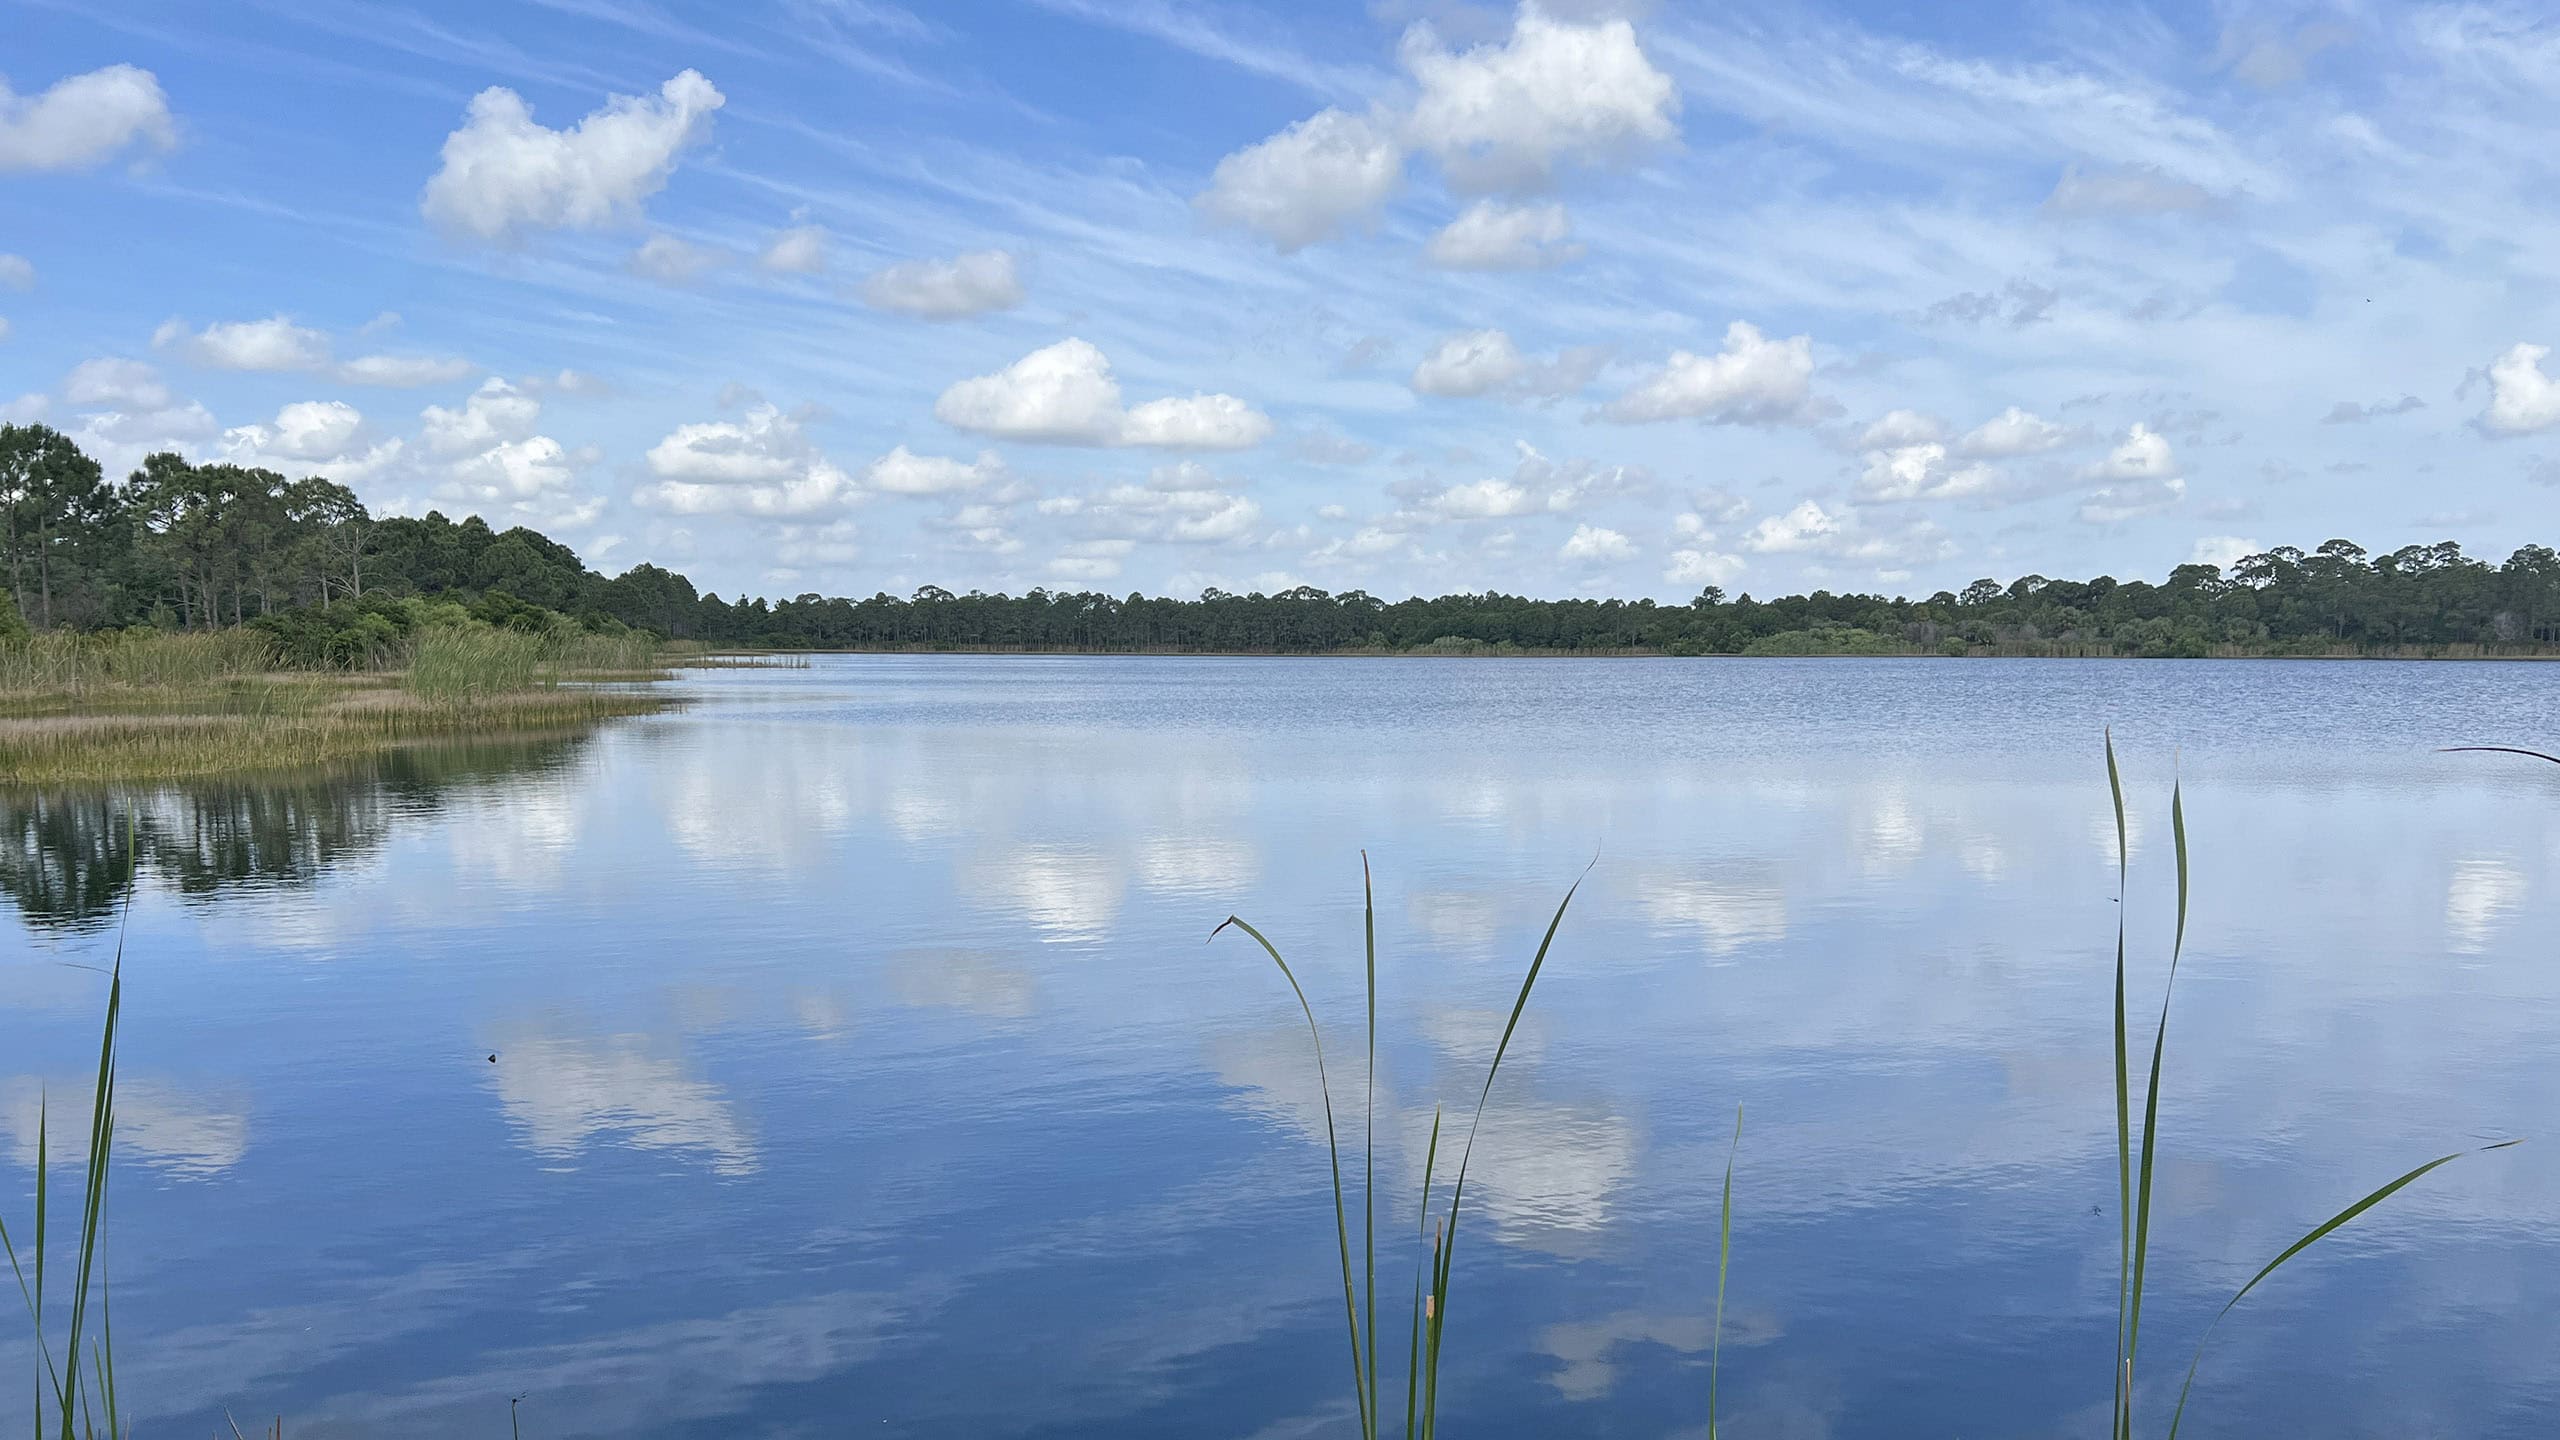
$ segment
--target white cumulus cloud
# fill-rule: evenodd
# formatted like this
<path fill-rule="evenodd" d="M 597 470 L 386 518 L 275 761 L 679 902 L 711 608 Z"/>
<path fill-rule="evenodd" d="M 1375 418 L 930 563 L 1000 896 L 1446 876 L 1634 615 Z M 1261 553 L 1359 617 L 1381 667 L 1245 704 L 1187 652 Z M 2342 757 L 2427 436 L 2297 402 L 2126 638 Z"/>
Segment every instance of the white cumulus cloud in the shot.
<path fill-rule="evenodd" d="M 660 479 L 634 492 L 638 503 L 680 514 L 734 513 L 768 518 L 807 516 L 839 507 L 854 488 L 852 478 L 824 456 L 807 436 L 799 420 L 766 402 L 751 406 L 738 420 L 682 424 L 647 452 L 647 467 Z"/>
<path fill-rule="evenodd" d="M 1130 409 L 1123 421 L 1117 444 L 1157 448 L 1218 450 L 1247 448 L 1270 436 L 1273 422 L 1242 399 L 1226 394 L 1197 393 L 1187 397 L 1167 397 L 1145 402 Z"/>
<path fill-rule="evenodd" d="M 2226 571 L 2234 564 L 2245 557 L 2263 552 L 2264 548 L 2257 540 L 2233 536 L 2203 536 L 2195 542 L 2189 557 L 2189 563 L 2210 565 Z"/>
<path fill-rule="evenodd" d="M 1633 542 L 1620 531 L 1579 522 L 1574 531 L 1559 547 L 1558 556 L 1566 561 L 1584 564 L 1606 564 L 1633 558 L 1637 552 Z"/>
<path fill-rule="evenodd" d="M 2176 505 L 2184 497 L 2186 486 L 2181 467 L 2167 438 L 2142 423 L 2134 423 L 2101 461 L 2083 471 L 2084 478 L 2101 482 L 2081 503 L 2078 517 L 2091 524 L 2110 524 L 2158 513 Z"/>
<path fill-rule="evenodd" d="M 330 343 L 325 333 L 301 325 L 280 314 L 260 320 L 213 323 L 195 333 L 175 319 L 163 323 L 153 334 L 153 347 L 175 353 L 193 363 L 210 368 L 254 372 L 306 372 L 321 369 L 329 363 Z"/>
<path fill-rule="evenodd" d="M 788 274 L 815 274 L 824 270 L 828 262 L 829 233 L 823 226 L 801 223 L 778 232 L 759 257 L 760 266 L 770 272 Z"/>
<path fill-rule="evenodd" d="M 154 74 L 125 63 L 62 79 L 37 95 L 19 96 L 0 80 L 0 173 L 80 170 L 97 165 L 138 142 L 165 150 L 176 143 L 176 130 L 163 92 Z"/>
<path fill-rule="evenodd" d="M 1694 417 L 1713 423 L 1763 424 L 1809 424 L 1820 412 L 1811 390 L 1813 362 L 1809 335 L 1773 341 L 1748 322 L 1734 321 L 1728 326 L 1722 351 L 1704 356 L 1686 351 L 1675 351 L 1662 368 L 1601 410 L 1604 417 L 1624 424 Z"/>
<path fill-rule="evenodd" d="M 308 460 L 344 454 L 363 428 L 364 418 L 356 408 L 340 401 L 304 401 L 284 405 L 270 427 L 258 427 L 265 431 L 260 449 Z"/>
<path fill-rule="evenodd" d="M 2182 472 L 2168 439 L 2145 424 L 2137 422 L 2130 427 L 2108 455 L 2088 472 L 2090 478 L 2113 481 L 2141 481 L 2173 478 Z"/>
<path fill-rule="evenodd" d="M 1401 187 L 1408 149 L 1429 152 L 1456 188 L 1477 191 L 1537 187 L 1566 165 L 1608 163 L 1676 135 L 1677 91 L 1670 78 L 1651 64 L 1625 19 L 1580 24 L 1551 18 L 1532 5 L 1523 7 L 1505 41 L 1459 50 L 1446 49 L 1428 24 L 1409 29 L 1400 54 L 1414 82 L 1409 104 L 1382 104 L 1365 114 L 1329 107 L 1223 159 L 1194 205 L 1214 222 L 1254 230 L 1287 254 L 1372 222 Z M 1521 269 L 1559 263 L 1577 256 L 1560 206 L 1472 207 L 1433 240 L 1428 258 L 1448 268 Z"/>
<path fill-rule="evenodd" d="M 442 147 L 442 165 L 424 189 L 420 208 L 427 219 L 448 232 L 488 241 L 505 241 L 537 228 L 589 229 L 636 220 L 644 201 L 664 187 L 681 152 L 704 136 L 725 98 L 701 73 L 688 69 L 667 80 L 655 97 L 616 96 L 566 130 L 538 125 L 523 97 L 504 87 L 487 88 L 471 100 L 463 126 L 450 134 Z"/>
<path fill-rule="evenodd" d="M 1511 383 L 1523 374 L 1528 364 L 1506 332 L 1498 329 L 1486 329 L 1452 336 L 1442 341 L 1417 367 L 1411 378 L 1412 388 L 1421 393 L 1447 397 L 1479 396 Z"/>
<path fill-rule="evenodd" d="M 35 268 L 25 257 L 11 253 L 0 253 L 0 287 L 21 292 L 32 289 L 35 279 Z"/>
<path fill-rule="evenodd" d="M 1738 556 L 1702 548 L 1681 548 L 1672 552 L 1663 574 L 1665 582 L 1686 586 L 1729 585 L 1743 573 L 1746 562 Z"/>
<path fill-rule="evenodd" d="M 1533 6 L 1523 6 L 1505 43 L 1449 52 L 1426 25 L 1407 34 L 1403 58 L 1419 87 L 1406 127 L 1412 142 L 1436 156 L 1454 184 L 1470 190 L 1541 184 L 1563 164 L 1611 161 L 1676 135 L 1677 87 L 1646 56 L 1625 18 L 1581 25 L 1549 17 Z"/>
<path fill-rule="evenodd" d="M 1009 251 L 993 250 L 963 254 L 948 260 L 915 260 L 891 266 L 872 274 L 863 285 L 864 300 L 875 308 L 935 320 L 957 319 L 1018 306 L 1024 297 L 1016 260 Z"/>
<path fill-rule="evenodd" d="M 602 511 L 601 499 L 570 495 L 579 474 L 594 456 L 573 454 L 550 436 L 537 435 L 496 444 L 450 463 L 440 492 L 507 523 L 523 523 L 538 529 L 573 528 L 592 523 Z"/>
<path fill-rule="evenodd" d="M 1409 508 L 1394 517 L 1399 524 L 1418 525 L 1447 520 L 1472 521 L 1572 511 L 1591 497 L 1639 493 L 1650 485 L 1650 476 L 1639 467 L 1600 465 L 1586 459 L 1555 460 L 1525 441 L 1517 441 L 1518 459 L 1510 475 L 1410 492 Z"/>
<path fill-rule="evenodd" d="M 1508 334 L 1496 328 L 1455 334 L 1441 341 L 1413 372 L 1410 383 L 1415 392 L 1444 397 L 1469 397 L 1497 393 L 1518 397 L 1554 397 L 1578 391 L 1589 383 L 1606 360 L 1607 352 L 1595 347 L 1570 347 L 1543 361 L 1523 354 Z"/>
<path fill-rule="evenodd" d="M 302 401 L 283 405 L 272 422 L 233 427 L 224 431 L 220 442 L 226 459 L 237 464 L 287 471 L 307 469 L 343 483 L 357 482 L 378 472 L 402 454 L 403 446 L 397 438 L 364 447 L 365 418 L 355 407 L 339 401 Z"/>
<path fill-rule="evenodd" d="M 1942 528 L 1925 520 L 1880 527 L 1865 513 L 1852 506 L 1827 507 L 1809 498 L 1781 513 L 1761 517 L 1742 535 L 1739 548 L 1756 554 L 1803 554 L 1820 563 L 1871 567 L 1880 580 L 1906 579 L 1914 566 L 1943 561 L 1955 552 L 1954 542 Z"/>
<path fill-rule="evenodd" d="M 1763 517 L 1750 528 L 1742 542 L 1744 548 L 1759 553 L 1792 553 L 1818 549 L 1841 532 L 1841 521 L 1815 501 L 1808 498 L 1783 514 Z"/>
<path fill-rule="evenodd" d="M 2017 406 L 2012 406 L 1966 433 L 1958 442 L 1959 453 L 1985 459 L 2012 458 L 2046 452 L 2072 442 L 2076 437 L 2070 427 L 2047 421 Z"/>
<path fill-rule="evenodd" d="M 1220 544 L 1245 538 L 1261 521 L 1261 507 L 1249 497 L 1235 494 L 1205 466 L 1187 461 L 1154 469 L 1145 485 L 1116 485 L 1079 507 L 1088 523 L 1127 532 L 1098 543 L 1116 545 L 1142 539 L 1188 544 Z"/>
<path fill-rule="evenodd" d="M 1473 203 L 1429 242 L 1424 255 L 1431 263 L 1449 269 L 1503 271 L 1548 268 L 1579 259 L 1585 248 L 1571 239 L 1571 222 L 1564 206 L 1559 203 L 1513 205 L 1489 197 Z"/>
<path fill-rule="evenodd" d="M 467 378 L 475 367 L 468 361 L 459 357 L 405 354 L 378 354 L 358 357 L 338 365 L 335 374 L 346 383 L 391 388 L 412 388 L 451 383 Z"/>
<path fill-rule="evenodd" d="M 865 488 L 883 493 L 914 496 L 943 494 L 975 488 L 1001 476 L 1005 468 L 993 451 L 981 452 L 973 463 L 945 457 L 915 454 L 901 445 L 867 465 L 862 476 Z"/>
<path fill-rule="evenodd" d="M 2560 424 L 2560 381 L 2545 373 L 2540 364 L 2550 353 L 2549 346 L 2519 342 L 2500 355 L 2489 367 L 2490 400 L 2479 421 L 2491 433 L 2507 436 L 2535 433 Z"/>
<path fill-rule="evenodd" d="M 1532 493 L 1527 487 L 1497 478 L 1488 478 L 1476 481 L 1454 484 L 1424 498 L 1418 508 L 1426 514 L 1448 519 L 1469 520 L 1503 518 L 1544 512 L 1548 508 L 1545 497 Z"/>
<path fill-rule="evenodd" d="M 1863 503 L 1885 503 L 1966 498 L 1983 495 L 1993 489 L 2000 479 L 1999 472 L 1981 463 L 1960 464 L 1951 459 L 1947 445 L 1933 440 L 1870 450 L 1854 496 Z"/>
<path fill-rule="evenodd" d="M 539 421 L 541 403 L 501 378 L 490 377 L 459 407 L 428 406 L 422 413 L 421 443 L 430 451 L 443 456 L 484 451 L 500 443 L 521 441 L 531 437 Z"/>
<path fill-rule="evenodd" d="M 601 458 L 593 449 L 572 450 L 550 436 L 537 433 L 541 408 L 538 398 L 498 377 L 490 377 L 457 407 L 429 406 L 422 411 L 415 452 L 407 452 L 399 472 L 428 479 L 440 504 L 481 513 L 495 526 L 522 524 L 545 531 L 574 530 L 591 524 L 603 513 L 603 497 L 579 490 L 579 478 Z"/>
<path fill-rule="evenodd" d="M 1937 417 L 1908 408 L 1892 410 L 1866 427 L 1858 441 L 1860 448 L 1871 450 L 1910 446 L 1944 439 L 1946 427 Z"/>
<path fill-rule="evenodd" d="M 212 323 L 197 331 L 174 318 L 159 326 L 153 336 L 154 348 L 207 368 L 257 373 L 327 374 L 346 383 L 393 388 L 446 384 L 466 378 L 475 367 L 459 357 L 411 354 L 375 354 L 333 364 L 332 343 L 328 334 L 279 314 L 258 320 Z"/>
<path fill-rule="evenodd" d="M 1380 119 L 1329 108 L 1291 126 L 1268 139 L 1224 157 L 1213 172 L 1210 186 L 1194 202 L 1203 215 L 1217 222 L 1254 230 L 1285 254 L 1334 237 L 1346 227 L 1371 220 L 1401 186 L 1404 154 L 1389 125 Z"/>
<path fill-rule="evenodd" d="M 1124 419 L 1120 389 L 1105 355 L 1090 343 L 1073 337 L 1033 352 L 996 373 L 955 382 L 937 399 L 935 415 L 954 427 L 1013 439 L 1068 444 L 1107 445 L 1117 441 Z"/>
<path fill-rule="evenodd" d="M 1123 410 L 1120 387 L 1103 352 L 1088 342 L 1072 337 L 1027 355 L 1001 371 L 956 382 L 936 402 L 935 415 L 954 427 L 1008 439 L 1058 444 L 1235 450 L 1257 444 L 1271 434 L 1271 420 L 1237 397 L 1208 393 L 1154 400 Z"/>
<path fill-rule="evenodd" d="M 150 364 L 125 358 L 105 357 L 80 362 L 68 373 L 58 392 L 62 401 L 71 407 L 92 406 L 139 411 L 160 411 L 170 406 L 173 396 Z"/>
<path fill-rule="evenodd" d="M 709 271 L 725 263 L 726 257 L 719 251 L 690 243 L 672 235 L 661 233 L 651 235 L 631 255 L 627 263 L 633 273 L 662 284 L 680 286 L 691 284 Z"/>

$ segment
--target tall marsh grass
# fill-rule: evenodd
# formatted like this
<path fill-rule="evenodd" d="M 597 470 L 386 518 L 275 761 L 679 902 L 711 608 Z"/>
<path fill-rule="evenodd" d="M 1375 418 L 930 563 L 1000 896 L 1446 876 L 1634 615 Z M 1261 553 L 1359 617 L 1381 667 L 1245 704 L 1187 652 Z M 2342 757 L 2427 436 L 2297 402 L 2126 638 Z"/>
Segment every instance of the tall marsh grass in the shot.
<path fill-rule="evenodd" d="M 0 784 L 37 785 L 115 783 L 295 769 L 340 761 L 417 740 L 441 736 L 568 733 L 610 718 L 650 713 L 667 708 L 669 700 L 634 689 L 564 686 L 454 700 L 424 697 L 399 689 L 321 684 L 299 689 L 276 688 L 265 705 L 214 714 L 86 714 L 0 719 Z"/>
<path fill-rule="evenodd" d="M 439 626 L 421 630 L 413 640 L 405 680 L 406 689 L 423 699 L 444 704 L 468 704 L 504 694 L 546 687 L 556 681 L 556 673 L 546 662 L 544 641 L 536 636 L 503 629 L 469 629 Z"/>
<path fill-rule="evenodd" d="M 664 708 L 670 702 L 639 689 L 562 683 L 565 679 L 662 679 L 649 635 L 544 635 L 462 623 L 418 630 L 399 675 L 279 669 L 269 638 L 254 631 L 86 636 L 54 633 L 0 646 L 0 784 L 65 784 L 173 779 L 324 764 L 429 735 L 563 730 Z"/>
<path fill-rule="evenodd" d="M 202 687 L 235 678 L 263 673 L 275 665 L 272 640 L 255 630 L 232 630 L 176 633 L 142 630 L 88 634 L 55 631 L 0 643 L 0 695 L 80 697 L 102 689 Z"/>
<path fill-rule="evenodd" d="M 2141 1102 L 2139 1143 L 2134 1129 L 2128 1025 L 2126 885 L 2129 868 L 2129 838 L 2121 774 L 2110 734 L 2105 745 L 2119 857 L 2113 1046 L 2119 1176 L 2119 1300 L 2112 1422 L 2112 1440 L 2135 1440 L 2139 1342 L 2147 1291 L 2156 1162 L 2159 1152 L 2158 1113 L 2172 997 L 2187 926 L 2190 890 L 2189 856 L 2181 785 L 2172 786 L 2171 816 L 2176 876 L 2175 927 Z M 2322 1239 L 2432 1171 L 2464 1156 L 2507 1148 L 2522 1141 L 2513 1139 L 2435 1158 L 2382 1185 L 2315 1226 L 2255 1272 L 2208 1322 L 2186 1371 L 2165 1430 L 2168 1440 L 2176 1438 L 2204 1355 L 2218 1326 L 2258 1284 Z"/>
<path fill-rule="evenodd" d="M 119 1440 L 130 1433 L 118 1404 L 108 1280 L 104 1257 L 104 1217 L 114 1130 L 123 935 L 120 927 L 110 981 L 82 1175 L 81 1199 L 71 1244 L 72 1275 L 67 1299 L 50 1280 L 61 1271 L 52 1261 L 49 1101 L 40 1101 L 35 1151 L 36 1185 L 32 1231 L 25 1256 L 0 1217 L 0 1251 L 6 1254 L 32 1326 L 41 1364 L 34 1404 L 36 1440 Z M 59 1358 L 47 1336 L 48 1318 L 67 1308 Z M 92 1297 L 95 1301 L 95 1333 L 90 1330 Z M 128 833 L 128 857 L 136 853 Z"/>
<path fill-rule="evenodd" d="M 1211 936 L 1233 926 L 1256 942 L 1288 981 L 1308 1025 L 1324 1106 L 1354 1392 L 1363 1440 L 1375 1440 L 1382 1433 L 1384 1396 L 1378 1366 L 1375 1087 L 1377 1049 L 1377 945 L 1373 887 L 1365 854 L 1363 867 L 1367 1034 L 1361 1159 L 1363 1208 L 1360 1275 L 1355 1278 L 1343 1177 L 1342 1144 L 1336 1129 L 1320 1031 L 1302 986 L 1274 943 L 1251 924 L 1232 914 Z M 1483 1081 L 1443 1214 L 1434 1215 L 1433 1196 L 1443 1117 L 1435 1107 L 1416 1222 L 1413 1285 L 1408 1318 L 1408 1372 L 1403 1391 L 1407 1440 L 1425 1440 L 1436 1433 L 1438 1379 L 1459 1221 L 1472 1149 L 1494 1082 L 1563 919 L 1580 885 L 1578 879 L 1557 907 L 1528 966 Z"/>
<path fill-rule="evenodd" d="M 2176 870 L 2176 908 L 2168 968 L 2137 1108 L 2128 973 L 2127 889 L 2130 846 L 2123 781 L 2110 734 L 2104 748 L 2119 849 L 2113 1028 L 2116 1136 L 2119 1165 L 2119 1291 L 2111 1418 L 2111 1440 L 2136 1440 L 2137 1386 L 2145 1304 L 2149 1291 L 2156 1172 L 2161 1147 L 2159 1113 L 2174 985 L 2184 948 L 2192 880 L 2181 785 L 2174 786 L 2169 804 Z M 1300 980 L 1271 940 L 1239 916 L 1230 916 L 1213 934 L 1235 927 L 1257 943 L 1287 980 L 1308 1026 L 1323 1103 L 1354 1396 L 1361 1440 L 1378 1440 L 1388 1398 L 1378 1367 L 1377 1199 L 1374 1094 L 1377 1046 L 1376 935 L 1374 898 L 1363 856 L 1367 1023 L 1359 1186 L 1362 1220 L 1355 1249 L 1345 1173 L 1345 1143 L 1338 1131 L 1320 1031 Z M 1467 1167 L 1492 1085 L 1580 881 L 1557 907 L 1523 979 L 1478 1096 L 1445 1213 L 1434 1213 L 1433 1198 L 1443 1117 L 1436 1109 L 1425 1159 L 1408 1330 L 1408 1372 L 1403 1391 L 1407 1440 L 1425 1440 L 1436 1433 L 1438 1385 L 1453 1262 Z M 2178 1388 L 2164 1431 L 2167 1440 L 2178 1436 L 2201 1364 L 2219 1326 L 2257 1286 L 2325 1238 L 2438 1168 L 2457 1160 L 2523 1143 L 2512 1139 L 2436 1157 L 2363 1195 L 2310 1229 L 2252 1274 L 2207 1322 Z M 1733 1179 L 1743 1117 L 1738 1108 L 1718 1206 L 1715 1303 L 1706 1404 L 1706 1437 L 1721 1440 L 1720 1398 L 1722 1325 L 1732 1256 Z"/>
<path fill-rule="evenodd" d="M 543 658 L 563 672 L 642 673 L 660 670 L 660 641 L 646 631 L 628 631 L 617 634 L 599 634 L 577 631 L 551 633 L 543 638 Z"/>
<path fill-rule="evenodd" d="M 418 631 L 410 645 L 404 685 L 420 698 L 447 704 L 483 704 L 497 697 L 555 688 L 564 680 L 584 678 L 657 678 L 664 674 L 658 641 L 646 632 L 599 634 L 573 630 L 534 634 L 499 628 L 435 626 Z"/>

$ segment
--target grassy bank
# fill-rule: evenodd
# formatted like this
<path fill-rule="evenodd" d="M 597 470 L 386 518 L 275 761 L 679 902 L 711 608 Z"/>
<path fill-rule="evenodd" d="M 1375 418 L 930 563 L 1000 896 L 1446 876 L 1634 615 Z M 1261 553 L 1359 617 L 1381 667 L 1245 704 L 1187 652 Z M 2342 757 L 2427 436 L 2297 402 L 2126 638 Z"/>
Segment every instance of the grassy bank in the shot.
<path fill-rule="evenodd" d="M 608 718 L 657 711 L 671 702 L 635 684 L 609 688 L 598 681 L 648 682 L 661 678 L 654 641 L 644 635 L 532 635 L 488 626 L 422 628 L 386 668 L 354 671 L 283 669 L 272 639 L 248 629 L 198 634 L 43 635 L 0 645 L 0 784 L 58 784 L 170 779 L 305 766 L 340 760 L 426 737 L 571 730 Z"/>

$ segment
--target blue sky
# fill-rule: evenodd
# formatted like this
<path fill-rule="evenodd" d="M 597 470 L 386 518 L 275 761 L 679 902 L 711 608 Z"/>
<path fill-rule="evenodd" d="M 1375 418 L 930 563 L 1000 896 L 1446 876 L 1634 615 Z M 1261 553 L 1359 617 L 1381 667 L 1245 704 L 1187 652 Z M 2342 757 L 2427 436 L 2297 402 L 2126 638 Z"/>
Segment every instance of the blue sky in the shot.
<path fill-rule="evenodd" d="M 2560 446 L 2560 234 L 2550 97 L 2560 90 L 2560 28 L 2546 11 L 2475 5 L 1875 7 L 1033 0 L 901 7 L 881 0 L 383 6 L 301 0 L 235 6 L 0 3 L 9 36 L 0 114 L 0 409 L 68 429 L 119 472 L 160 447 L 349 480 L 376 507 L 537 525 L 610 572 L 651 559 L 728 594 L 970 588 L 1499 590 L 1687 597 L 1699 588 L 1929 591 L 1988 574 L 2131 575 L 2341 534 L 2377 548 L 2452 538 L 2485 555 L 2553 538 Z"/>

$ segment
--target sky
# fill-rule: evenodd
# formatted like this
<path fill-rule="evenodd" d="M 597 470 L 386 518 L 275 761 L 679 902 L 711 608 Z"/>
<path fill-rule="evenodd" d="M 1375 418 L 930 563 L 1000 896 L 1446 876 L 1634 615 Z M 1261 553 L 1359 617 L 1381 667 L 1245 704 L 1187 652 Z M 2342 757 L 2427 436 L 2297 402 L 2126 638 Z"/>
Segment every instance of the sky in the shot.
<path fill-rule="evenodd" d="M 379 4 L 0 0 L 0 418 L 59 426 L 120 475 L 157 449 L 346 481 L 376 510 L 536 526 L 608 573 L 654 561 L 725 595 L 1051 589 L 1656 596 L 1816 589 L 1923 595 L 1983 576 L 2140 576 L 2343 535 L 2376 550 L 2451 539 L 2488 558 L 2560 537 L 2560 16 L 2492 5 L 1722 5 L 1562 0 L 1517 7 L 1438 0 L 789 0 Z"/>

